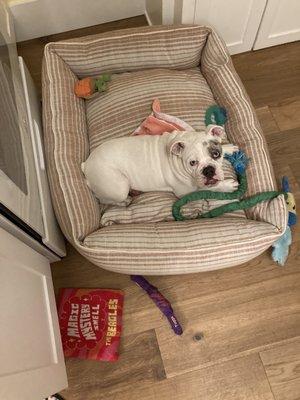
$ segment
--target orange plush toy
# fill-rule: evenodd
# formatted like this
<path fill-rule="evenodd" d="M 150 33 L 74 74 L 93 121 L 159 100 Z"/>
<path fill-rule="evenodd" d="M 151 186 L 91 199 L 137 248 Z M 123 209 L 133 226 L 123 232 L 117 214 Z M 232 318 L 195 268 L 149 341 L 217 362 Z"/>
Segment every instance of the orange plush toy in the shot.
<path fill-rule="evenodd" d="M 74 91 L 76 96 L 81 98 L 88 99 L 90 98 L 98 92 L 98 93 L 103 92 L 107 90 L 107 84 L 111 79 L 111 78 L 110 74 L 102 74 L 97 78 L 93 78 L 89 77 L 78 80 L 75 84 Z"/>

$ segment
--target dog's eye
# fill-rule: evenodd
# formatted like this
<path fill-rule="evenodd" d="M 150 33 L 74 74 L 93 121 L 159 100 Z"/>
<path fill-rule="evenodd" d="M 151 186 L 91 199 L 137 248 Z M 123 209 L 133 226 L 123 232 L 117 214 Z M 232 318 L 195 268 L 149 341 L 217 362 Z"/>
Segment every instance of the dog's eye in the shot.
<path fill-rule="evenodd" d="M 198 165 L 199 162 L 196 160 L 192 160 L 189 162 L 191 166 L 195 166 Z"/>
<path fill-rule="evenodd" d="M 211 153 L 212 157 L 212 158 L 216 159 L 220 157 L 221 155 L 220 151 L 216 149 L 214 151 L 213 149 Z"/>

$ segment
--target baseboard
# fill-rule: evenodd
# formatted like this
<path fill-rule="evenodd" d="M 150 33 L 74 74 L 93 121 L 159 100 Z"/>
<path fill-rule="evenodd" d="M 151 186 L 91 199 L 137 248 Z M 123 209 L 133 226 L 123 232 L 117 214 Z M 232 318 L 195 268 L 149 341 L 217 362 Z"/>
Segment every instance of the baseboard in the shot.
<path fill-rule="evenodd" d="M 146 9 L 145 8 L 144 14 L 148 23 L 149 26 L 152 26 L 153 24 L 148 13 Z"/>

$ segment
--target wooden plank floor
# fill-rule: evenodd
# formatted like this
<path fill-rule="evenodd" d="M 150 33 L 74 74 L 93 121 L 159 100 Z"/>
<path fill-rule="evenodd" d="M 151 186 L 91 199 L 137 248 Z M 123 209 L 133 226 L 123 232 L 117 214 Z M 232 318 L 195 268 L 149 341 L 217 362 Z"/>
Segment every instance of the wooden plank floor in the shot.
<path fill-rule="evenodd" d="M 67 400 L 100 399 L 137 400 L 199 400 L 293 400 L 300 399 L 300 269 L 299 252 L 300 242 L 299 223 L 294 232 L 294 241 L 289 259 L 285 267 L 281 268 L 272 263 L 269 251 L 244 265 L 228 269 L 184 276 L 150 277 L 151 281 L 160 288 L 172 303 L 184 327 L 183 337 L 177 337 L 173 335 L 164 319 L 148 298 L 125 276 L 101 270 L 83 258 L 68 244 L 68 256 L 62 261 L 52 265 L 55 289 L 62 287 L 103 287 L 120 288 L 125 291 L 124 332 L 122 340 L 120 360 L 114 364 L 99 363 L 91 361 L 67 360 L 69 388 L 62 393 Z M 233 56 L 233 60 L 255 106 L 268 142 L 277 179 L 285 174 L 289 176 L 298 202 L 300 194 L 300 42 Z M 147 24 L 143 16 L 82 30 L 21 43 L 19 47 L 19 54 L 24 56 L 38 86 L 40 85 L 40 70 L 43 45 L 48 41 L 94 33 L 106 30 Z M 195 342 L 194 336 L 200 332 L 204 338 Z"/>

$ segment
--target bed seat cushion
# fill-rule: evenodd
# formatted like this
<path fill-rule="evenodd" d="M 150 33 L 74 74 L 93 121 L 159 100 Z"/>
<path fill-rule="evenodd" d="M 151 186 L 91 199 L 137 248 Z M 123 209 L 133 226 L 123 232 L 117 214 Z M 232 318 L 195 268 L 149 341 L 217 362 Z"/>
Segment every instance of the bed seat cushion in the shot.
<path fill-rule="evenodd" d="M 88 131 L 91 152 L 100 144 L 109 139 L 130 135 L 152 111 L 152 102 L 156 97 L 160 100 L 162 112 L 178 117 L 189 124 L 196 130 L 205 130 L 204 115 L 209 106 L 216 103 L 210 89 L 199 68 L 195 68 L 184 70 L 162 69 L 160 68 L 127 73 L 114 74 L 111 81 L 108 85 L 108 90 L 91 99 L 86 101 L 86 111 Z"/>
<path fill-rule="evenodd" d="M 163 112 L 178 117 L 199 131 L 205 130 L 205 113 L 209 106 L 216 104 L 212 92 L 198 67 L 185 70 L 161 69 L 152 69 L 135 72 L 114 74 L 108 86 L 108 90 L 86 101 L 86 111 L 89 140 L 91 152 L 100 144 L 110 139 L 130 135 L 150 113 L 153 100 L 158 97 Z M 116 206 L 101 208 L 102 213 L 100 223 L 102 227 L 116 223 L 135 223 L 168 221 L 173 220 L 171 209 L 176 197 L 171 193 L 146 193 L 134 199 L 129 207 Z M 185 207 L 183 211 L 186 217 L 192 218 L 200 212 L 211 209 L 224 203 L 213 201 L 198 201 Z M 224 161 L 225 178 L 237 178 L 229 162 Z M 232 213 L 236 216 L 244 217 L 244 211 Z"/>

